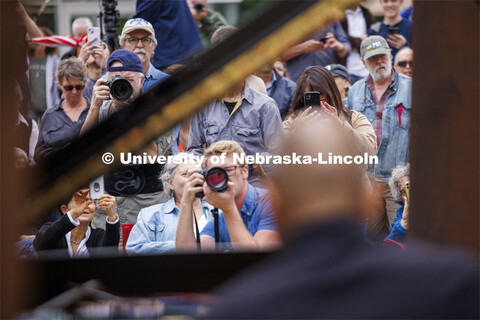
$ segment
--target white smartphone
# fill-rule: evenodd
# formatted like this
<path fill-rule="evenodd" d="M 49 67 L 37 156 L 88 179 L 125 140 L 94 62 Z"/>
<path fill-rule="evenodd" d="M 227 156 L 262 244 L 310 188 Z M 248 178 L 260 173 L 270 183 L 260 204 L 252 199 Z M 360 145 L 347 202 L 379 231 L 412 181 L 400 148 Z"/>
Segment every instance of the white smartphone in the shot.
<path fill-rule="evenodd" d="M 105 194 L 104 180 L 104 176 L 102 175 L 90 183 L 90 199 L 94 200 L 98 200 L 101 195 Z"/>
<path fill-rule="evenodd" d="M 87 35 L 88 41 L 93 40 L 91 39 L 97 38 L 90 44 L 92 45 L 96 45 L 100 44 L 101 38 L 100 28 L 98 27 L 89 27 L 87 31 Z"/>

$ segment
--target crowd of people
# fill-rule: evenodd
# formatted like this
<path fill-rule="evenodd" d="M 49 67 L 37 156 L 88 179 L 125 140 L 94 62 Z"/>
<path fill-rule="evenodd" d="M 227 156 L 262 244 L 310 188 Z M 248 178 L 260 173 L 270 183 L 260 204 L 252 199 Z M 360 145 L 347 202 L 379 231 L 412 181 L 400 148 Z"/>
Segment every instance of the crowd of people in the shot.
<path fill-rule="evenodd" d="M 377 23 L 368 8 L 359 5 L 346 10 L 344 21 L 333 21 L 315 35 L 289 48 L 279 57 L 245 78 L 190 118 L 147 144 L 140 153 L 149 156 L 171 156 L 160 173 L 161 188 L 132 195 L 96 195 L 88 188 L 82 188 L 57 206 L 49 216 L 27 228 L 16 244 L 20 256 L 36 257 L 55 249 L 72 258 L 92 256 L 97 247 L 124 251 L 129 255 L 208 251 L 224 252 L 282 249 L 280 254 L 219 291 L 226 300 L 210 317 L 227 318 L 233 315 L 240 318 L 396 317 L 478 317 L 478 273 L 470 262 L 455 264 L 448 254 L 440 258 L 424 248 L 416 249 L 408 241 L 410 195 L 409 135 L 412 104 L 413 51 L 411 47 L 412 7 L 402 17 L 400 9 L 404 0 L 379 0 L 384 18 Z M 33 166 L 44 161 L 166 79 L 172 76 L 197 53 L 219 45 L 237 31 L 221 14 L 208 8 L 206 0 L 151 1 L 137 0 L 137 13 L 125 23 L 119 36 L 120 49 L 114 50 L 99 39 L 82 39 L 80 47 L 69 50 L 60 60 L 54 48 L 28 42 L 28 69 L 16 86 L 18 117 L 16 131 L 21 141 L 15 150 L 16 168 Z M 316 156 L 331 154 L 343 157 L 372 156 L 376 162 L 350 165 L 346 163 L 304 164 L 264 162 L 257 159 L 294 154 Z M 19 2 L 18 8 L 27 39 L 54 34 L 47 29 L 37 26 Z M 72 36 L 81 37 L 94 24 L 83 16 L 72 23 Z M 132 87 L 127 96 L 122 96 L 112 90 L 113 83 L 120 80 Z M 441 281 L 444 290 L 434 290 Z M 395 289 L 387 295 L 387 284 Z"/>
<path fill-rule="evenodd" d="M 69 248 L 70 257 L 76 256 L 78 240 L 86 240 L 86 246 L 121 246 L 123 236 L 127 254 L 156 253 L 190 250 L 254 250 L 282 247 L 278 219 L 271 203 L 273 196 L 267 190 L 277 165 L 272 163 L 233 161 L 244 156 L 273 156 L 284 141 L 309 122 L 328 117 L 334 119 L 355 144 L 355 153 L 379 157 L 376 164 L 362 166 L 362 195 L 373 203 L 364 209 L 361 221 L 365 239 L 381 244 L 386 239 L 399 246 L 403 244 L 408 226 L 408 201 L 405 195 L 408 159 L 413 52 L 410 46 L 411 21 L 400 16 L 401 0 L 379 0 L 384 12 L 384 19 L 376 24 L 368 8 L 357 6 L 347 10 L 344 21 L 333 21 L 311 38 L 289 48 L 278 58 L 247 77 L 218 99 L 212 101 L 190 119 L 152 141 L 140 153 L 152 156 L 174 156 L 177 160 L 164 166 L 161 177 L 163 188 L 158 192 L 115 197 L 107 195 L 109 206 L 99 199 L 95 201 L 98 210 L 94 210 L 87 190 L 77 191 L 68 205 L 59 206 L 46 224 L 21 237 L 39 251 L 49 248 Z M 206 0 L 164 1 L 138 1 L 136 14 L 125 23 L 119 36 L 120 49 L 114 50 L 99 39 L 83 39 L 80 47 L 71 49 L 59 59 L 54 48 L 29 42 L 28 69 L 24 79 L 18 79 L 19 113 L 18 131 L 26 141 L 16 149 L 18 167 L 31 166 L 48 158 L 170 76 L 197 53 L 219 45 L 239 29 L 228 24 L 223 16 L 207 7 Z M 201 170 L 220 166 L 228 175 L 228 185 L 225 192 L 211 191 Z M 47 29 L 36 25 L 19 2 L 19 8 L 28 39 L 54 34 Z M 72 23 L 72 36 L 81 38 L 94 23 L 82 16 Z M 110 90 L 115 79 L 127 80 L 132 89 L 128 97 L 120 97 Z M 104 237 L 92 244 L 91 230 L 107 229 Z M 318 102 L 314 104 L 305 98 L 310 93 L 318 94 Z M 130 233 L 124 236 L 121 225 L 134 225 Z M 218 164 L 211 161 L 211 157 L 222 155 L 226 157 Z M 193 156 L 204 156 L 204 161 L 187 162 Z M 75 204 L 82 210 L 70 209 L 71 203 Z M 218 208 L 218 222 L 214 217 Z"/>
<path fill-rule="evenodd" d="M 367 8 L 360 6 L 347 10 L 345 20 L 333 22 L 314 37 L 290 48 L 275 62 L 269 63 L 225 94 L 222 99 L 214 100 L 186 123 L 152 141 L 143 151 L 150 155 L 175 155 L 186 160 L 189 154 L 199 155 L 216 154 L 224 149 L 229 159 L 218 166 L 225 167 L 232 184 L 226 194 L 205 191 L 205 198 L 200 201 L 193 196 L 203 184 L 203 176 L 198 174 L 202 164 L 165 166 L 162 180 L 164 187 L 162 192 L 116 198 L 120 224 L 135 224 L 126 245 L 127 253 L 167 252 L 185 248 L 196 241 L 191 226 L 195 212 L 202 247 L 208 247 L 215 235 L 211 225 L 213 205 L 220 209 L 220 239 L 232 247 L 258 248 L 280 246 L 277 222 L 265 189 L 275 165 L 232 163 L 232 154 L 261 155 L 273 154 L 283 139 L 307 122 L 327 115 L 334 115 L 355 141 L 358 153 L 377 154 L 380 162 L 369 168 L 365 165 L 363 184 L 367 195 L 381 191 L 379 209 L 366 214 L 367 238 L 377 241 L 404 238 L 388 234 L 402 228 L 403 236 L 409 225 L 396 212 L 407 206 L 405 198 L 391 195 L 398 193 L 398 182 L 389 188 L 387 183 L 395 166 L 407 165 L 413 52 L 409 47 L 411 21 L 399 17 L 401 1 L 380 0 L 385 16 L 381 23 L 373 24 L 371 15 Z M 205 1 L 194 1 L 164 3 L 137 1 L 137 15 L 124 24 L 119 40 L 122 49 L 113 51 L 104 43 L 92 44 L 95 39 L 83 40 L 81 48 L 68 51 L 59 62 L 55 49 L 37 44 L 29 44 L 29 67 L 25 81 L 19 78 L 19 130 L 27 141 L 16 149 L 19 166 L 29 166 L 50 156 L 168 77 L 168 67 L 199 51 L 199 45 L 216 46 L 237 31 L 217 12 L 207 9 Z M 134 92 L 122 102 L 112 96 L 107 82 L 119 77 L 131 83 Z M 28 39 L 40 35 L 53 35 L 48 29 L 36 26 L 19 3 Z M 72 36 L 80 37 L 93 25 L 88 18 L 77 18 L 72 25 Z M 173 41 L 157 31 L 163 27 L 174 33 L 189 34 L 190 40 Z M 308 106 L 304 98 L 305 92 L 320 92 L 320 106 Z M 94 220 L 95 226 L 105 228 L 105 210 L 99 210 Z M 170 6 L 174 20 L 159 13 L 163 6 Z M 41 229 L 36 237 L 45 238 L 45 230 Z M 40 250 L 49 247 L 36 245 L 39 241 L 33 241 L 35 247 Z M 203 167 L 208 168 L 208 158 Z M 389 32 L 390 27 L 398 32 Z"/>

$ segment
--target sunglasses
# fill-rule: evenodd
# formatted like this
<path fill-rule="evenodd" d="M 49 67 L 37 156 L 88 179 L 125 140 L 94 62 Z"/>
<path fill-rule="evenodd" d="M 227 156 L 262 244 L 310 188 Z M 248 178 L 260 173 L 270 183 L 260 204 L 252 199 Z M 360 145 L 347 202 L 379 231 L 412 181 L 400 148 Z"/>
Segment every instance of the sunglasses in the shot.
<path fill-rule="evenodd" d="M 63 90 L 64 89 L 67 91 L 72 91 L 73 89 L 77 89 L 75 90 L 79 91 L 84 89 L 85 85 L 78 85 L 74 86 L 71 85 L 67 86 L 63 86 Z"/>
<path fill-rule="evenodd" d="M 413 67 L 413 60 L 407 60 L 403 61 L 400 61 L 396 64 L 401 67 L 406 67 L 408 63 L 411 66 L 409 67 Z"/>

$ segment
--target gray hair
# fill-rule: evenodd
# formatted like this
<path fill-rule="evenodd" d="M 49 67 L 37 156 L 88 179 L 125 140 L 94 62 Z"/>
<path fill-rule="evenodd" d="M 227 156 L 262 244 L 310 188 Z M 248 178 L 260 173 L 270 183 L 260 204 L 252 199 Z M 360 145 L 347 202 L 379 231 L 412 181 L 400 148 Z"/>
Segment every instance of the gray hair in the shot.
<path fill-rule="evenodd" d="M 412 53 L 413 55 L 413 51 L 412 49 L 408 47 L 403 47 L 405 48 L 400 49 L 397 53 L 394 60 L 394 65 L 398 65 L 399 60 L 401 56 L 405 53 Z"/>
<path fill-rule="evenodd" d="M 409 163 L 406 165 L 399 165 L 393 169 L 391 176 L 388 182 L 391 191 L 394 199 L 397 201 L 402 201 L 402 200 L 399 183 L 400 183 L 400 179 L 406 176 L 410 176 L 410 165 Z"/>
<path fill-rule="evenodd" d="M 230 37 L 239 30 L 239 28 L 231 26 L 232 25 L 224 25 L 219 28 L 212 34 L 211 39 L 211 46 L 212 48 L 217 46 L 228 38 Z"/>
<path fill-rule="evenodd" d="M 90 18 L 86 17 L 79 17 L 74 20 L 72 24 L 72 34 L 75 36 L 79 36 L 81 35 L 75 34 L 76 29 L 79 28 L 86 28 L 93 27 L 93 24 Z"/>
<path fill-rule="evenodd" d="M 159 178 L 162 183 L 164 192 L 167 192 L 167 190 L 170 190 L 170 182 L 175 174 L 177 169 L 181 164 L 190 163 L 195 163 L 200 164 L 194 156 L 193 158 L 193 154 L 189 153 L 182 152 L 175 155 L 169 158 L 162 171 Z"/>
<path fill-rule="evenodd" d="M 73 78 L 85 83 L 86 79 L 86 74 L 87 72 L 85 64 L 80 60 L 74 57 L 67 59 L 63 60 L 59 63 L 56 75 L 58 83 L 61 84 L 63 79 L 69 80 L 69 78 Z"/>

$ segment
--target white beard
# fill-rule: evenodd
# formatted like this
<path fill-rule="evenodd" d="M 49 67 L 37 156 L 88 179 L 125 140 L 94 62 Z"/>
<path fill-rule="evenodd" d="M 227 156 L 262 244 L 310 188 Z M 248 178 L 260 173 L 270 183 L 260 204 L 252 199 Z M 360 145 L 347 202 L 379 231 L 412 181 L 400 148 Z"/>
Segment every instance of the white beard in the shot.
<path fill-rule="evenodd" d="M 374 68 L 368 67 L 367 65 L 367 68 L 372 77 L 375 83 L 376 82 L 382 82 L 388 79 L 391 75 L 392 67 L 391 63 L 387 63 L 378 65 Z M 383 67 L 386 69 L 379 69 Z"/>

